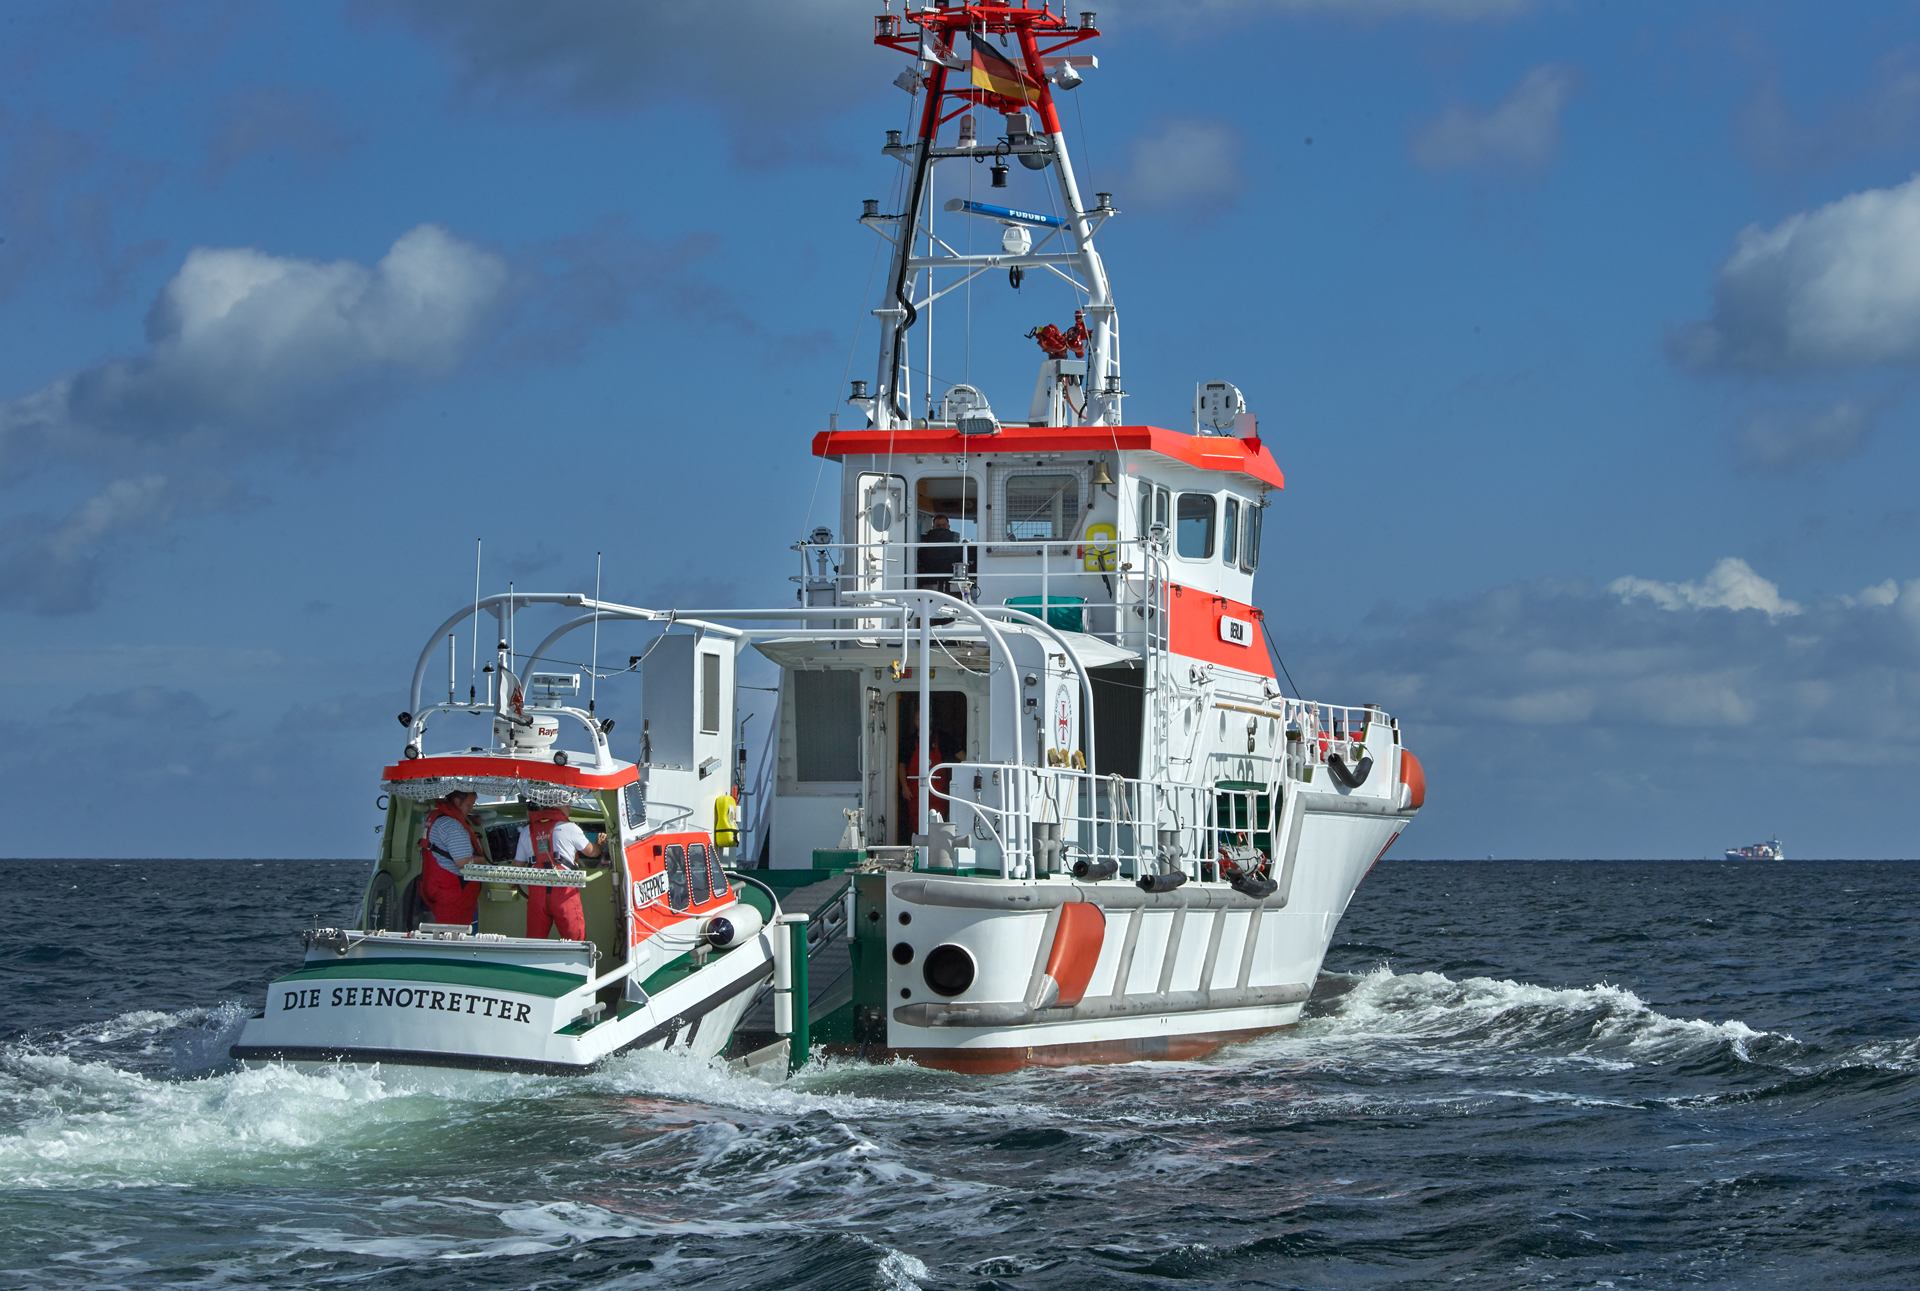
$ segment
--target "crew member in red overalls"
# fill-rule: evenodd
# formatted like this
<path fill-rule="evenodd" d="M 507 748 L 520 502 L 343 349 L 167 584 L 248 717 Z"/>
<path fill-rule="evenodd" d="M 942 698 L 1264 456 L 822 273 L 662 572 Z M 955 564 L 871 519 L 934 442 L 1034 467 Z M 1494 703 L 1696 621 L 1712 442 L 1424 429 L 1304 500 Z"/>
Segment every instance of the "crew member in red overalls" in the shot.
<path fill-rule="evenodd" d="M 908 732 L 907 753 L 897 768 L 899 795 L 903 806 L 900 813 L 902 843 L 910 843 L 912 836 L 918 832 L 918 800 L 920 776 L 919 753 L 919 723 L 915 717 Z M 947 768 L 936 771 L 931 782 L 930 809 L 945 819 L 951 811 L 951 806 L 943 796 L 950 793 L 952 770 Z M 938 730 L 929 733 L 929 750 L 931 763 L 936 766 L 952 760 L 946 740 Z"/>
<path fill-rule="evenodd" d="M 436 923 L 472 925 L 482 884 L 466 882 L 460 873 L 471 860 L 485 860 L 487 853 L 468 816 L 477 800 L 476 793 L 453 791 L 436 801 L 427 819 L 420 842 L 422 857 L 421 893 Z"/>
<path fill-rule="evenodd" d="M 592 843 L 578 826 L 571 823 L 566 807 L 528 809 L 528 825 L 521 830 L 515 863 L 541 868 L 577 869 L 576 857 L 602 858 L 606 851 L 604 832 Z M 584 916 L 578 887 L 529 885 L 528 889 L 527 937 L 537 939 L 547 939 L 550 927 L 557 927 L 561 939 L 585 940 Z"/>

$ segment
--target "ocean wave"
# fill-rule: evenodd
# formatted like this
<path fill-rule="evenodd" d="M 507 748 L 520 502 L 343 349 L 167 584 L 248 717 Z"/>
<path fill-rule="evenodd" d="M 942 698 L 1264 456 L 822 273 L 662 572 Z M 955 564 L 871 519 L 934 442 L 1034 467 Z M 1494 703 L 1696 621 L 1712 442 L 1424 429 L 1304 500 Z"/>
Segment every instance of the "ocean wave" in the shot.
<path fill-rule="evenodd" d="M 415 1122 L 440 1123 L 515 1092 L 518 1077 L 399 1068 L 343 1067 L 308 1073 L 277 1065 L 180 1080 L 161 1079 L 71 1054 L 14 1047 L 0 1055 L 0 1106 L 7 1110 L 7 1127 L 0 1134 L 0 1175 L 18 1187 L 135 1186 L 265 1178 L 282 1165 L 320 1155 L 406 1151 L 414 1136 L 394 1136 L 395 1129 Z"/>
<path fill-rule="evenodd" d="M 410 1215 L 413 1231 L 369 1234 L 313 1226 L 268 1225 L 265 1230 L 288 1237 L 291 1251 L 308 1250 L 403 1261 L 484 1259 L 536 1255 L 571 1249 L 601 1240 L 650 1236 L 657 1230 L 633 1217 L 574 1200 L 521 1205 L 468 1198 L 445 1198 L 414 1202 L 410 1209 L 427 1212 Z"/>
<path fill-rule="evenodd" d="M 1332 998 L 1318 1015 L 1303 1020 L 1295 1034 L 1312 1041 L 1355 1042 L 1409 1039 L 1475 1048 L 1528 1049 L 1623 1067 L 1668 1060 L 1705 1049 L 1721 1049 L 1750 1062 L 1754 1045 L 1767 1040 L 1797 1045 L 1791 1036 L 1753 1029 L 1740 1020 L 1722 1022 L 1672 1017 L 1650 1007 L 1631 990 L 1605 983 L 1582 987 L 1548 987 L 1488 977 L 1455 979 L 1433 972 L 1398 974 L 1385 965 L 1355 979 L 1349 989 Z"/>

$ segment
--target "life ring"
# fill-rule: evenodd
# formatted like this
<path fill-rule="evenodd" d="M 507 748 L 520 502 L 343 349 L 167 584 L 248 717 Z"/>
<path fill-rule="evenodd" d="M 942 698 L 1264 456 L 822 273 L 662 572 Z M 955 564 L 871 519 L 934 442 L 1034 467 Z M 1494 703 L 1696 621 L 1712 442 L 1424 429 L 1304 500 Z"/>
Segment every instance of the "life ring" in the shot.
<path fill-rule="evenodd" d="M 1423 766 L 1409 750 L 1401 749 L 1401 782 L 1408 787 L 1408 800 L 1406 810 L 1416 810 L 1424 805 L 1426 790 Z"/>

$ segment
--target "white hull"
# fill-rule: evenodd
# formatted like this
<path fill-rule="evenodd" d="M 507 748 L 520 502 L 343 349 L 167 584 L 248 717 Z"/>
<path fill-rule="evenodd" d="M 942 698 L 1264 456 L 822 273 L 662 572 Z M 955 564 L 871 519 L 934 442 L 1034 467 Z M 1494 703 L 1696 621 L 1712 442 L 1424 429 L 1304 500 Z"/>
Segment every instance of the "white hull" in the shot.
<path fill-rule="evenodd" d="M 1002 1070 L 1029 1064 L 1197 1056 L 1221 1044 L 1296 1023 L 1310 993 L 1335 927 L 1362 878 L 1411 817 L 1394 809 L 1355 810 L 1368 800 L 1302 794 L 1347 810 L 1305 810 L 1299 824 L 1299 844 L 1275 894 L 1258 901 L 1221 882 L 1190 882 L 1166 893 L 1149 893 L 1121 879 L 1085 884 L 1065 876 L 1023 881 L 897 873 L 858 878 L 856 924 L 885 957 L 885 1047 L 929 1065 L 970 1070 Z M 1075 904 L 1098 908 L 1098 951 L 1084 989 L 1068 1004 L 1047 971 L 1058 943 L 1062 909 Z M 933 989 L 926 956 L 941 946 L 960 946 L 970 955 L 978 973 L 965 990 L 945 997 Z M 884 928 L 884 948 L 872 937 Z"/>
<path fill-rule="evenodd" d="M 583 1072 L 612 1056 L 637 1049 L 671 1050 L 706 1059 L 722 1052 L 745 1009 L 774 972 L 771 935 L 762 934 L 641 999 L 617 976 L 596 981 L 588 975 L 589 952 L 582 943 L 350 932 L 344 954 L 323 941 L 310 948 L 302 968 L 270 984 L 265 1011 L 249 1020 L 231 1054 L 245 1063 L 375 1063 L 565 1074 Z M 611 986 L 625 995 L 596 1022 L 585 1016 Z"/>

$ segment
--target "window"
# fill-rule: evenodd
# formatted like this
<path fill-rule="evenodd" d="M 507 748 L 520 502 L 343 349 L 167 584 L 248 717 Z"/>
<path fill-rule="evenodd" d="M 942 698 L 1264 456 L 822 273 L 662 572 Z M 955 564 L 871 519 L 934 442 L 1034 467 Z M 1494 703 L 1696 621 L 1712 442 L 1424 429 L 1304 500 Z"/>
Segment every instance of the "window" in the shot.
<path fill-rule="evenodd" d="M 718 654 L 703 653 L 701 657 L 702 703 L 702 732 L 712 734 L 719 733 L 721 708 L 720 659 Z"/>
<path fill-rule="evenodd" d="M 795 762 L 796 780 L 803 782 L 852 782 L 860 779 L 860 742 L 859 675 L 849 671 L 796 671 L 793 675 Z"/>
<path fill-rule="evenodd" d="M 688 874 L 691 884 L 692 904 L 703 904 L 711 899 L 710 874 L 708 866 L 708 850 L 703 843 L 688 844 Z"/>
<path fill-rule="evenodd" d="M 1155 522 L 1171 529 L 1170 514 L 1170 491 L 1165 488 L 1157 488 L 1156 493 L 1155 511 L 1154 518 Z"/>
<path fill-rule="evenodd" d="M 1150 481 L 1142 480 L 1139 484 L 1139 499 L 1137 536 L 1143 539 L 1147 536 L 1153 520 L 1153 505 L 1154 487 Z"/>
<path fill-rule="evenodd" d="M 1231 567 L 1237 563 L 1239 554 L 1239 539 L 1241 504 L 1239 499 L 1230 497 L 1224 502 L 1222 529 L 1222 559 L 1224 564 Z"/>
<path fill-rule="evenodd" d="M 670 909 L 677 911 L 686 911 L 689 901 L 688 878 L 684 845 L 670 843 L 665 850 L 664 868 L 668 879 Z"/>
<path fill-rule="evenodd" d="M 1071 474 L 1027 474 L 1007 477 L 1004 487 L 1005 517 L 1005 537 L 1009 540 L 1051 540 L 1071 537 L 1077 531 L 1080 515 L 1078 476 Z"/>
<path fill-rule="evenodd" d="M 1251 505 L 1247 506 L 1246 535 L 1241 556 L 1241 568 L 1249 573 L 1257 569 L 1259 562 L 1264 505 Z"/>
<path fill-rule="evenodd" d="M 1211 494 L 1183 493 L 1177 498 L 1176 551 L 1180 557 L 1188 559 L 1211 559 L 1215 549 L 1216 498 Z"/>
<path fill-rule="evenodd" d="M 944 516 L 961 539 L 971 541 L 978 539 L 977 524 L 982 500 L 980 482 L 969 476 L 922 476 L 915 484 L 916 536 L 912 541 L 925 541 L 925 533 L 933 528 L 936 516 Z"/>

